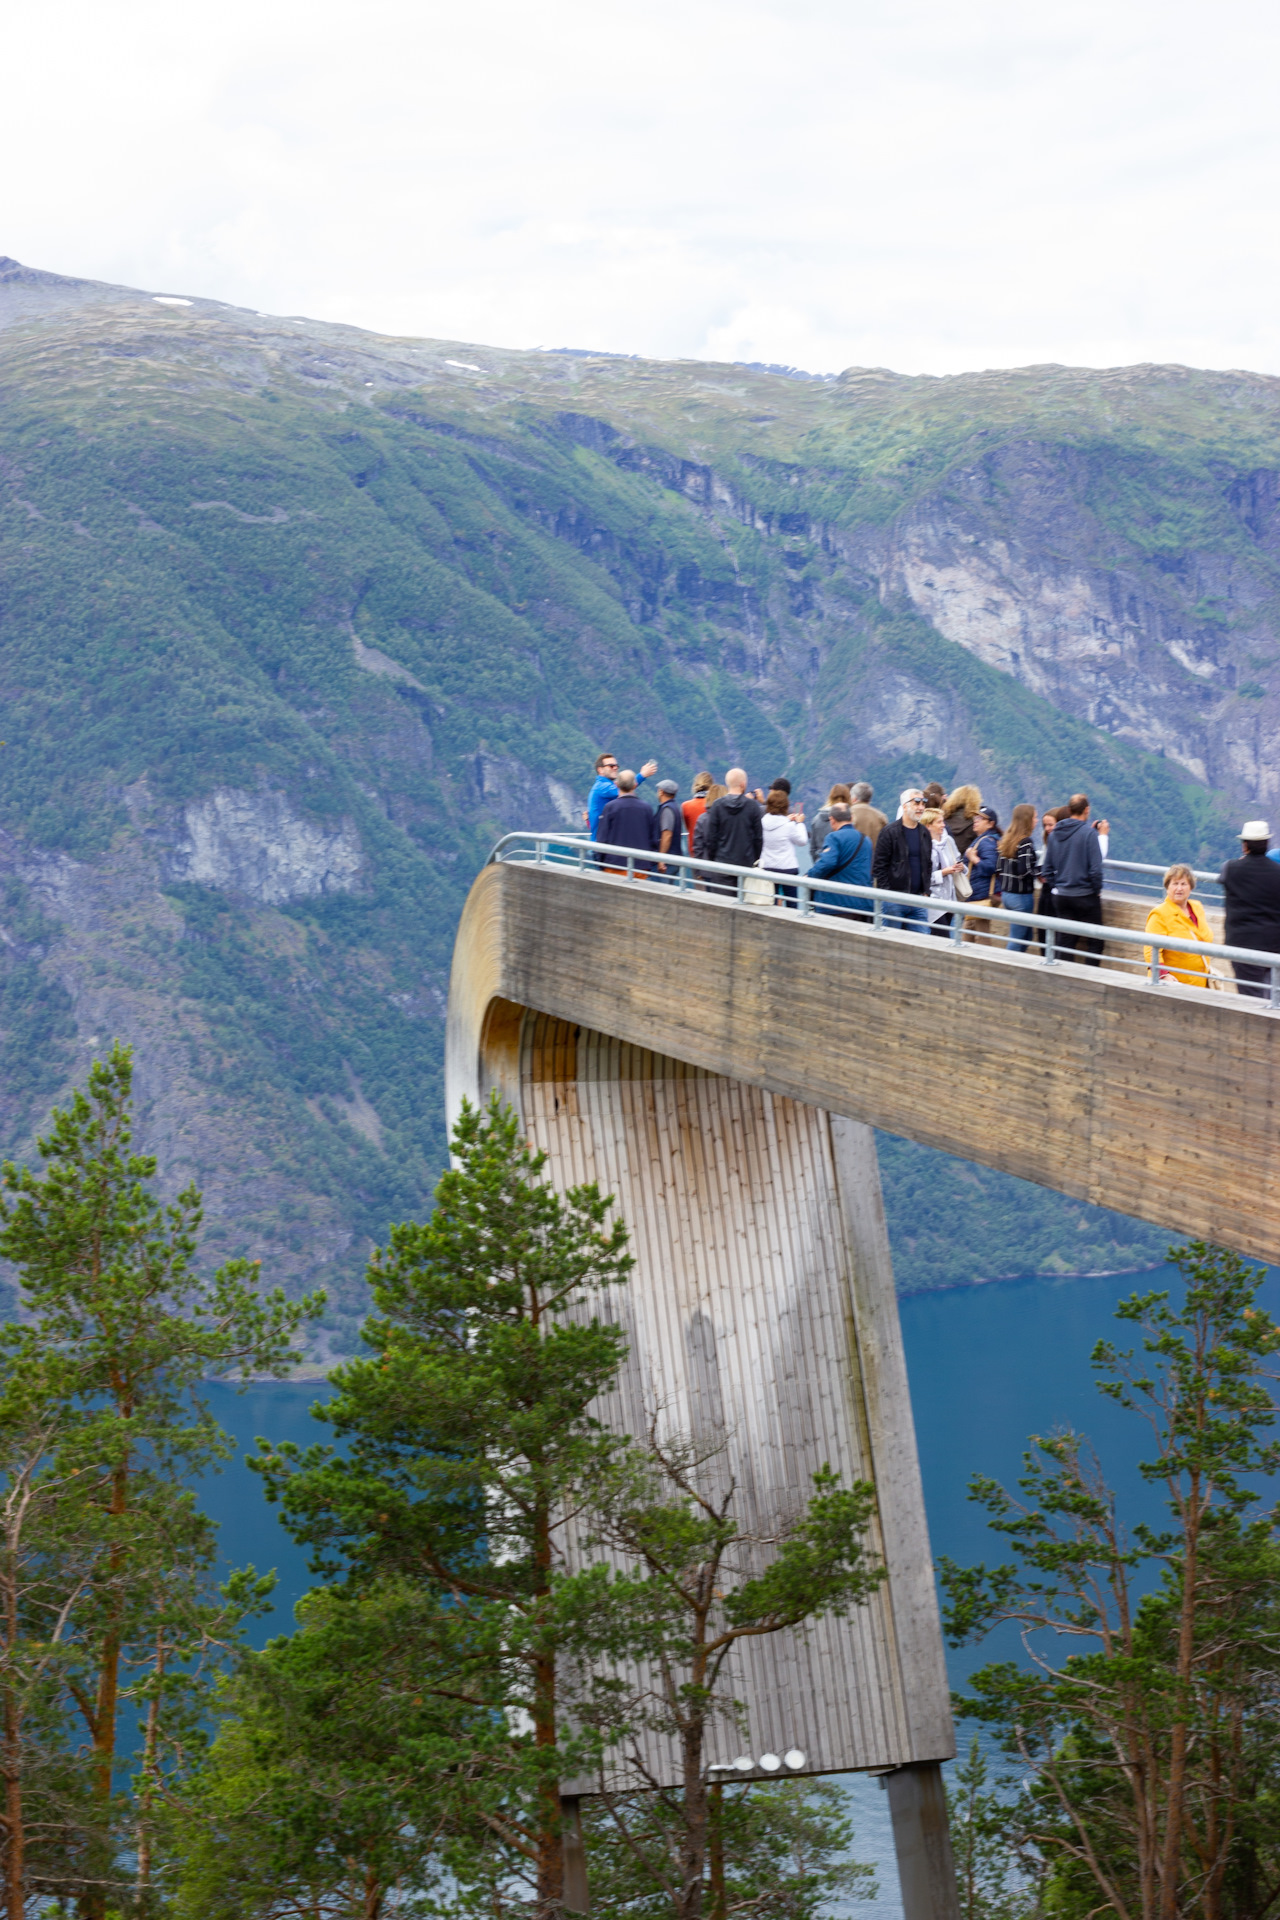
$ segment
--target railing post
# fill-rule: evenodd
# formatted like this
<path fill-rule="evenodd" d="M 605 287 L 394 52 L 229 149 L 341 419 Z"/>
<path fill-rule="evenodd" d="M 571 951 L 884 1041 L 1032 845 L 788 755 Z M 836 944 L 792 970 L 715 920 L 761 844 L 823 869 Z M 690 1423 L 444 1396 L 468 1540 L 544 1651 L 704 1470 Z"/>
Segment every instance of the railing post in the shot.
<path fill-rule="evenodd" d="M 797 884 L 797 894 L 798 912 L 801 917 L 811 916 L 813 912 L 813 906 L 812 889 L 807 880 L 800 880 Z"/>
<path fill-rule="evenodd" d="M 745 904 L 745 875 L 739 871 L 736 877 L 736 900 L 737 904 L 741 905 Z"/>
<path fill-rule="evenodd" d="M 878 895 L 873 895 L 873 914 L 872 918 L 873 930 L 883 930 L 883 903 Z"/>
<path fill-rule="evenodd" d="M 586 859 L 586 843 L 579 841 L 577 848 L 577 865 L 579 873 L 585 873 Z"/>
<path fill-rule="evenodd" d="M 1056 928 L 1044 928 L 1045 944 L 1045 965 L 1052 965 L 1057 964 L 1055 956 L 1056 950 Z"/>
<path fill-rule="evenodd" d="M 1160 948 L 1153 944 L 1150 951 L 1149 975 L 1151 985 L 1155 986 L 1159 985 L 1160 961 Z"/>
<path fill-rule="evenodd" d="M 626 866 L 626 876 L 629 882 L 635 879 L 634 863 L 634 853 L 628 851 Z"/>
<path fill-rule="evenodd" d="M 1280 1011 L 1280 964 L 1273 963 L 1270 968 L 1270 1011 Z"/>
<path fill-rule="evenodd" d="M 686 865 L 681 864 L 678 869 L 677 891 L 684 892 L 688 890 L 690 870 Z"/>
<path fill-rule="evenodd" d="M 963 938 L 964 918 L 963 912 L 957 911 L 952 913 L 948 934 L 949 939 L 952 945 L 958 947 L 962 945 Z"/>
<path fill-rule="evenodd" d="M 545 860 L 547 848 L 545 841 L 539 837 L 535 841 L 535 864 L 545 864 Z"/>

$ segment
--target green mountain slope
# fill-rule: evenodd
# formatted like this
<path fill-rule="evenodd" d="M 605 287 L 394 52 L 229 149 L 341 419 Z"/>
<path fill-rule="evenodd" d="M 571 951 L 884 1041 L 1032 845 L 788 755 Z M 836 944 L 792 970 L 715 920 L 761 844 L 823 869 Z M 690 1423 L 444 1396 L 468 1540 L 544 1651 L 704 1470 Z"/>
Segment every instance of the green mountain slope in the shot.
<path fill-rule="evenodd" d="M 215 1237 L 254 1253 L 292 1286 L 323 1279 L 334 1293 L 333 1344 L 350 1337 L 364 1255 L 390 1219 L 423 1205 L 441 1158 L 440 1055 L 451 933 L 469 881 L 499 831 L 574 819 L 601 744 L 677 773 L 742 758 L 759 779 L 787 769 L 811 798 L 836 777 L 977 779 L 1002 805 L 1089 788 L 1129 857 L 1216 857 L 1226 844 L 1225 801 L 1172 751 L 1186 701 L 1169 697 L 1165 739 L 1140 703 L 1091 718 L 1071 679 L 1017 672 L 922 610 L 921 540 L 966 541 L 1009 590 L 1037 568 L 1104 569 L 1174 603 L 1216 569 L 1246 612 L 1200 609 L 1218 652 L 1263 647 L 1273 565 L 1263 479 L 1278 463 L 1274 383 L 1222 376 L 1031 374 L 929 383 L 866 375 L 819 383 L 759 372 L 405 342 L 65 281 L 0 262 L 0 937 L 0 1131 L 21 1152 L 51 1098 L 113 1034 L 136 1041 L 150 1140 L 172 1175 L 205 1186 Z M 940 1248 L 1007 1202 L 906 1147 L 888 1156 L 890 1201 L 919 1227 L 936 1193 L 937 1233 L 899 1234 L 899 1272 L 913 1286 L 964 1277 Z M 1089 1267 L 1153 1254 L 1158 1236 L 1045 1197 L 1035 1261 Z M 1206 707 L 1208 678 L 1177 663 L 1191 644 L 1167 609 L 1163 657 Z M 1042 448 L 1043 530 L 1032 540 L 1024 481 L 1032 442 Z M 1258 692 L 1231 691 L 1264 745 L 1271 697 L 1264 661 Z M 945 554 L 924 572 L 963 598 Z M 991 629 L 1009 638 L 1005 604 L 993 588 Z"/>

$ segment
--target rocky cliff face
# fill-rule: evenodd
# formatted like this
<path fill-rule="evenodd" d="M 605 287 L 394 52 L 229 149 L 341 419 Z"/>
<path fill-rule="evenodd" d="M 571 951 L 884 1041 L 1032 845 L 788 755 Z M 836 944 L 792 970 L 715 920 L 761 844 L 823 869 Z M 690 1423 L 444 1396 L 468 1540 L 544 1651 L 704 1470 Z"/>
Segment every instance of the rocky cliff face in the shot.
<path fill-rule="evenodd" d="M 1072 448 L 1017 442 L 949 475 L 946 488 L 913 504 L 883 537 L 860 545 L 884 595 L 901 593 L 940 633 L 1060 707 L 1121 738 L 1170 756 L 1203 782 L 1247 803 L 1274 804 L 1280 793 L 1280 709 L 1276 699 L 1276 629 L 1280 517 L 1274 472 L 1246 473 L 1228 466 L 1208 483 L 1195 474 L 1178 493 L 1167 476 L 1141 475 L 1145 524 L 1118 524 L 1104 461 Z"/>
<path fill-rule="evenodd" d="M 332 827 L 299 816 L 283 793 L 249 793 L 220 789 L 185 807 L 165 864 L 169 878 L 232 893 L 269 907 L 326 894 L 350 892 L 358 882 L 362 851 L 353 821 L 345 820 Z"/>

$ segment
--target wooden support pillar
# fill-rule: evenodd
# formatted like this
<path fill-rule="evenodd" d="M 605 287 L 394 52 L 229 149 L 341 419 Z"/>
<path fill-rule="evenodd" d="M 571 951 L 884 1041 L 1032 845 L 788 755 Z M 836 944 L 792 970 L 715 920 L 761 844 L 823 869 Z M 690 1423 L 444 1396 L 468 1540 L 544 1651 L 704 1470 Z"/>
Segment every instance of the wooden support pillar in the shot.
<path fill-rule="evenodd" d="M 566 1914 L 589 1916 L 591 1911 L 587 1864 L 581 1817 L 581 1801 L 579 1797 L 566 1795 L 561 1798 L 564 1886 L 564 1907 Z"/>
<path fill-rule="evenodd" d="M 959 1920 L 959 1902 L 940 1764 L 936 1760 L 905 1765 L 886 1775 L 904 1915 L 904 1920 Z"/>

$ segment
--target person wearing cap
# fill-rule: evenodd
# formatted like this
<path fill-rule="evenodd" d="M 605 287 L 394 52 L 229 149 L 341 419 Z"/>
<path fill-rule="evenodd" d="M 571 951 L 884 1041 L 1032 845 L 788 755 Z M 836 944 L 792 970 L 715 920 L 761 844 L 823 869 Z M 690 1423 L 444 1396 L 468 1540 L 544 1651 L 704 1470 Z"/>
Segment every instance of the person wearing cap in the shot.
<path fill-rule="evenodd" d="M 658 806 L 656 822 L 659 853 L 679 856 L 683 851 L 682 828 L 682 811 L 675 803 L 679 785 L 672 778 L 664 778 L 657 783 Z M 669 869 L 661 862 L 657 871 L 665 878 L 672 879 L 679 870 L 673 866 Z"/>
<path fill-rule="evenodd" d="M 985 903 L 990 906 L 999 906 L 1001 897 L 995 888 L 999 862 L 999 823 L 996 808 L 989 803 L 983 803 L 973 817 L 974 838 L 963 857 L 969 869 L 973 904 Z M 967 915 L 964 924 L 963 940 L 967 943 L 993 944 L 992 922 L 987 915 Z"/>
<path fill-rule="evenodd" d="M 1242 857 L 1226 862 L 1219 876 L 1225 903 L 1225 944 L 1280 955 L 1280 866 L 1266 857 L 1271 835 L 1268 821 L 1260 818 L 1244 822 L 1240 834 L 1243 847 Z M 1271 968 L 1264 964 L 1232 961 L 1239 994 L 1256 998 L 1270 998 Z"/>
<path fill-rule="evenodd" d="M 922 789 L 913 787 L 903 791 L 900 797 L 900 817 L 884 826 L 875 841 L 872 869 L 873 886 L 887 890 L 929 897 L 932 877 L 932 841 L 928 830 L 921 825 L 924 803 Z M 922 905 L 885 905 L 884 925 L 912 931 L 928 932 L 928 908 Z"/>
<path fill-rule="evenodd" d="M 870 838 L 852 823 L 850 804 L 837 802 L 830 808 L 830 828 L 823 849 L 808 870 L 808 878 L 833 880 L 843 885 L 870 883 L 872 871 L 872 847 Z M 812 897 L 817 913 L 858 920 L 868 920 L 871 901 L 865 896 L 814 890 Z"/>

